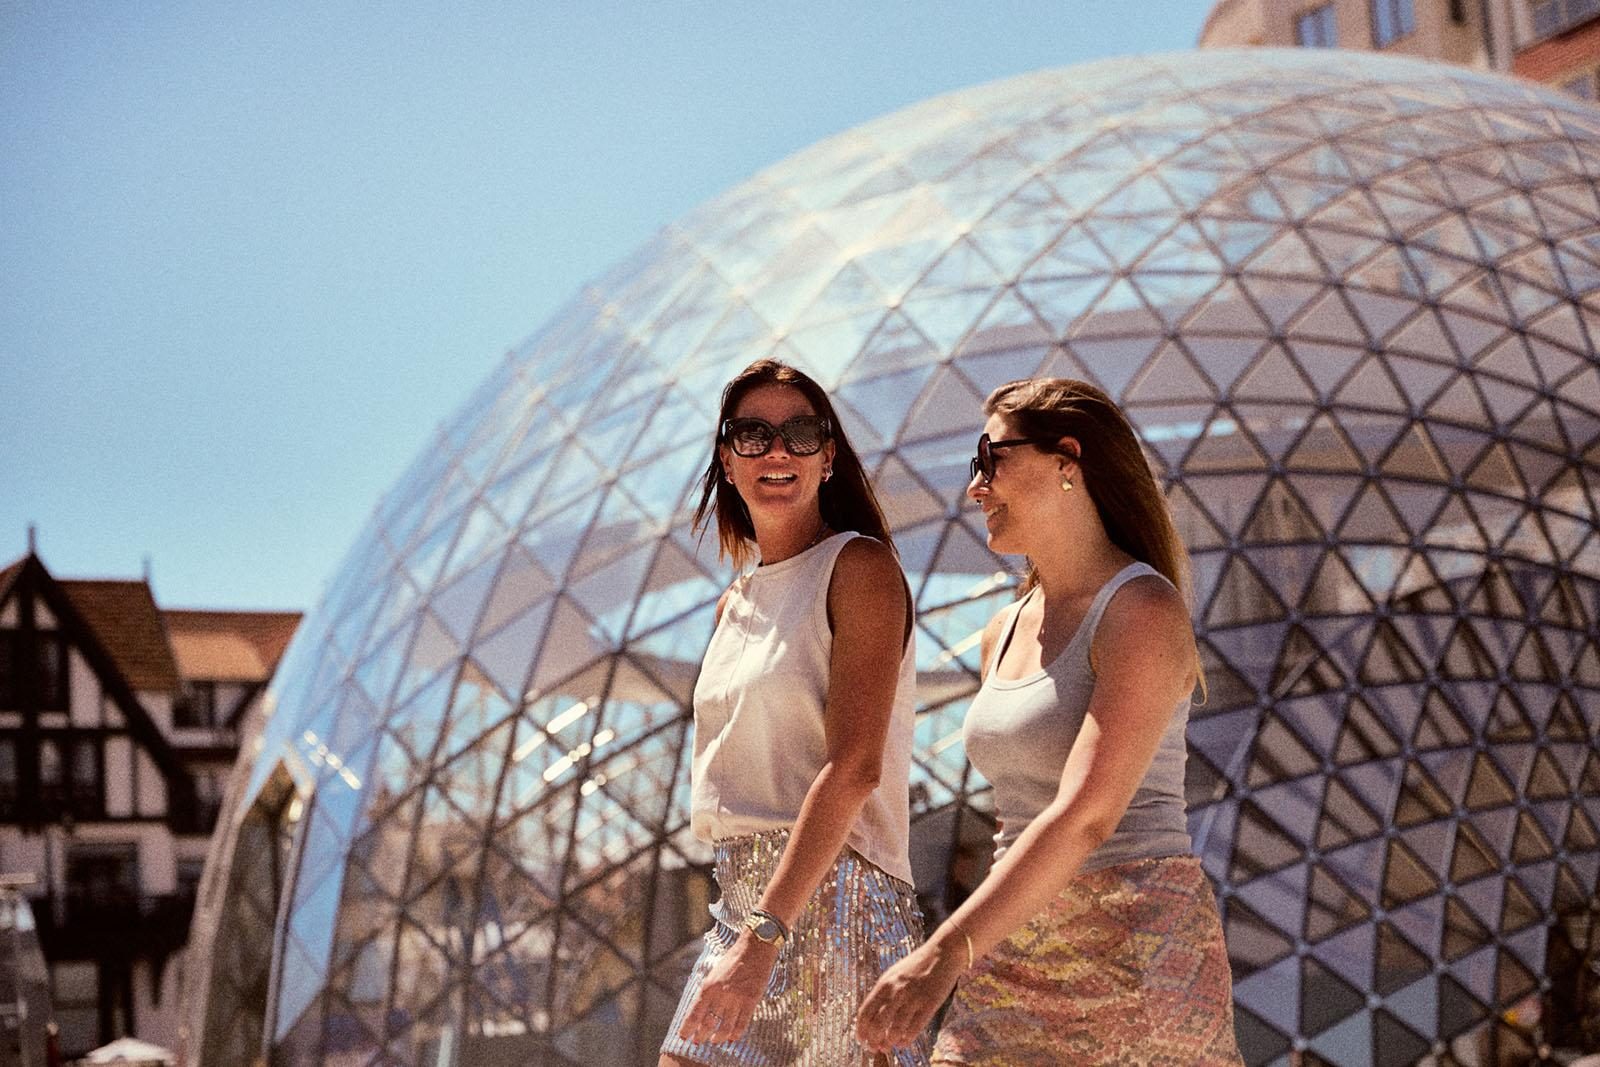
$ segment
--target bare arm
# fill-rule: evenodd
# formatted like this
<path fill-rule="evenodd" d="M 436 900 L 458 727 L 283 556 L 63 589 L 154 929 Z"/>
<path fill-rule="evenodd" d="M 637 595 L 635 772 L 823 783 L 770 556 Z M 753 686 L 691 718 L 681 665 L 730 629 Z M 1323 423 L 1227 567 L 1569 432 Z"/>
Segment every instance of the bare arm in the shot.
<path fill-rule="evenodd" d="M 826 761 L 806 793 L 786 848 L 759 905 L 792 928 L 810 897 L 839 854 L 861 810 L 878 783 L 904 647 L 907 606 L 904 579 L 891 549 L 876 540 L 856 537 L 843 548 L 836 562 L 827 598 L 833 637 L 825 715 Z M 746 930 L 702 985 L 700 997 L 685 1018 L 679 1032 L 691 1041 L 729 1041 L 744 1033 L 776 960 L 777 950 Z"/>
<path fill-rule="evenodd" d="M 1024 831 L 969 900 L 952 917 L 973 941 L 974 954 L 983 954 L 1042 909 L 1067 885 L 1087 856 L 1115 830 L 1151 764 L 1175 705 L 1193 685 L 1194 645 L 1187 612 L 1180 596 L 1169 586 L 1151 577 L 1129 581 L 1109 604 L 1095 639 L 1099 667 L 1084 724 L 1065 764 L 1055 800 Z"/>
<path fill-rule="evenodd" d="M 1150 765 L 1176 704 L 1193 685 L 1194 644 L 1183 599 L 1168 585 L 1147 577 L 1123 585 L 1108 607 L 1095 638 L 1097 673 L 1085 721 L 1066 762 L 1055 799 L 1024 831 L 972 895 L 921 949 L 886 973 L 863 1006 L 857 1027 L 862 1038 L 878 1050 L 907 1042 L 921 1030 L 967 964 L 967 936 L 975 958 L 983 955 L 1048 905 L 1070 881 L 1089 854 L 1114 831 Z"/>
<path fill-rule="evenodd" d="M 878 784 L 883 751 L 889 727 L 904 645 L 906 602 L 902 572 L 890 548 L 874 540 L 858 537 L 844 547 L 837 562 L 828 595 L 834 633 L 828 693 L 824 716 L 828 760 L 806 794 L 786 850 L 759 905 L 792 926 L 821 879 L 837 857 L 864 804 Z"/>

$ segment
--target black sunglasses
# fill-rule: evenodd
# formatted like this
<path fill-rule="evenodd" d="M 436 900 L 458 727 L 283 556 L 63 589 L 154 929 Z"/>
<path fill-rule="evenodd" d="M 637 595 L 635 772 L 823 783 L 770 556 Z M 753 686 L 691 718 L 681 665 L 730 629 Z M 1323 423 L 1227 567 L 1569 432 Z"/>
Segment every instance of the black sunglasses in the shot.
<path fill-rule="evenodd" d="M 796 456 L 809 456 L 818 452 L 831 435 L 831 425 L 827 418 L 819 416 L 797 416 L 786 420 L 778 428 L 762 419 L 752 417 L 732 418 L 724 421 L 721 427 L 720 439 L 730 447 L 736 455 L 747 458 L 759 457 L 769 452 L 775 439 L 781 436 L 789 453 Z"/>
<path fill-rule="evenodd" d="M 981 476 L 985 484 L 991 481 L 995 472 L 995 449 L 1027 444 L 1041 445 L 1053 443 L 1055 439 L 1042 437 L 1026 437 L 993 441 L 986 432 L 980 436 L 977 445 L 977 453 L 969 462 L 969 480 Z"/>

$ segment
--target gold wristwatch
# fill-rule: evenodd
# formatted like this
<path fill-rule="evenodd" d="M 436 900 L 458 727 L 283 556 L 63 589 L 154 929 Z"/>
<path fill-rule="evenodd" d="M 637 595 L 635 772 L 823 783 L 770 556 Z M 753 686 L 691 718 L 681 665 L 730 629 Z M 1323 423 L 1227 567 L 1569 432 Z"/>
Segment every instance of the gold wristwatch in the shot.
<path fill-rule="evenodd" d="M 784 924 L 769 912 L 761 909 L 752 909 L 743 920 L 743 927 L 753 933 L 755 937 L 763 942 L 781 947 L 788 936 L 788 931 Z"/>

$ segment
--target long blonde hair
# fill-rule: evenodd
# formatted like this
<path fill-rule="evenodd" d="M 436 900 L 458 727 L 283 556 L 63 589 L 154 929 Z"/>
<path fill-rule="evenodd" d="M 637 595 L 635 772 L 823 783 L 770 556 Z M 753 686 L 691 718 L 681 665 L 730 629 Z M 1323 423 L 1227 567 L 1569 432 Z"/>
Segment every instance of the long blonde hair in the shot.
<path fill-rule="evenodd" d="M 1179 537 L 1165 499 L 1126 415 L 1106 393 L 1089 383 L 1064 377 L 1017 380 L 997 387 L 984 402 L 984 414 L 1002 416 L 1022 436 L 1053 441 L 1069 436 L 1079 442 L 1079 454 L 1072 456 L 1082 471 L 1085 488 L 1112 543 L 1135 559 L 1148 564 L 1173 583 L 1193 612 L 1193 591 L 1187 550 Z M 1031 560 L 1017 595 L 1024 595 L 1039 582 Z M 1202 697 L 1207 689 L 1197 650 L 1196 665 Z M 1037 445 L 1043 450 L 1071 454 L 1052 443 Z"/>

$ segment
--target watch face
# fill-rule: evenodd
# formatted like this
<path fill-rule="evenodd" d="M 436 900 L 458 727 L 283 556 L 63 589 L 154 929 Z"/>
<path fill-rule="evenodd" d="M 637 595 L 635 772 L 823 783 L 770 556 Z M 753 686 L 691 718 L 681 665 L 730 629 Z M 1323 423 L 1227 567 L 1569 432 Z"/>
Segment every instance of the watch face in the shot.
<path fill-rule="evenodd" d="M 780 940 L 782 934 L 781 929 L 776 922 L 769 918 L 752 916 L 747 919 L 746 925 L 760 940 L 770 943 Z"/>

